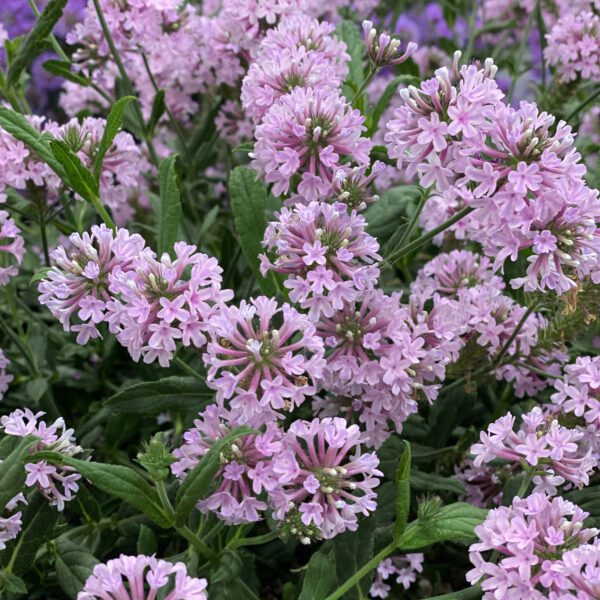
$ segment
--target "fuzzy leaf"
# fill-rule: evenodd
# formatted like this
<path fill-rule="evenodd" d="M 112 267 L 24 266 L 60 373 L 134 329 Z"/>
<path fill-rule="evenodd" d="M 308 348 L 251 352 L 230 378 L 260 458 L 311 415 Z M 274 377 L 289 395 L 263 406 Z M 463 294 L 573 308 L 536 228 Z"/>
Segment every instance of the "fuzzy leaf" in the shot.
<path fill-rule="evenodd" d="M 86 77 L 78 73 L 71 71 L 71 63 L 67 61 L 53 60 L 49 60 L 44 62 L 42 66 L 48 73 L 72 82 L 84 87 L 88 87 L 91 85 L 91 81 Z"/>
<path fill-rule="evenodd" d="M 304 579 L 301 592 L 298 600 L 324 600 L 336 587 L 337 583 L 335 559 L 330 552 L 328 556 L 322 549 L 313 554 L 308 564 L 308 567 Z"/>
<path fill-rule="evenodd" d="M 411 448 L 410 443 L 404 440 L 404 450 L 400 458 L 395 477 L 396 487 L 396 519 L 393 532 L 393 539 L 397 543 L 407 526 L 410 507 L 410 482 L 411 460 Z"/>
<path fill-rule="evenodd" d="M 59 538 L 56 544 L 56 569 L 59 584 L 63 591 L 71 598 L 76 598 L 78 594 L 82 589 L 87 579 L 92 573 L 94 567 L 99 561 L 84 547 L 74 543 L 68 539 L 64 538 Z"/>
<path fill-rule="evenodd" d="M 164 252 L 172 253 L 174 243 L 177 241 L 181 217 L 181 206 L 180 195 L 176 165 L 177 155 L 175 154 L 164 159 L 161 163 L 159 169 L 160 201 L 160 218 L 158 224 L 158 251 L 159 257 Z"/>

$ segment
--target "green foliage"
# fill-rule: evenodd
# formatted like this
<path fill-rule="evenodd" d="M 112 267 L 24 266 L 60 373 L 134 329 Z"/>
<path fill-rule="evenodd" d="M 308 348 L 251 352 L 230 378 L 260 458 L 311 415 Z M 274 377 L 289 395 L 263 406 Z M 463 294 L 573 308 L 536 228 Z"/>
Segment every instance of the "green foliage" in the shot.
<path fill-rule="evenodd" d="M 327 552 L 320 550 L 313 554 L 308 564 L 304 578 L 302 588 L 298 600 L 322 600 L 326 598 L 330 592 L 334 590 L 336 586 L 336 566 L 331 551 Z"/>
<path fill-rule="evenodd" d="M 160 214 L 158 224 L 158 252 L 159 256 L 166 252 L 173 253 L 173 246 L 178 238 L 181 216 L 181 204 L 178 177 L 176 170 L 177 155 L 172 155 L 161 162 L 159 170 L 160 204 Z"/>
<path fill-rule="evenodd" d="M 59 538 L 55 546 L 55 563 L 59 585 L 69 598 L 76 598 L 78 593 L 81 591 L 87 579 L 91 574 L 94 567 L 99 561 L 84 547 L 74 543 L 67 538 Z"/>

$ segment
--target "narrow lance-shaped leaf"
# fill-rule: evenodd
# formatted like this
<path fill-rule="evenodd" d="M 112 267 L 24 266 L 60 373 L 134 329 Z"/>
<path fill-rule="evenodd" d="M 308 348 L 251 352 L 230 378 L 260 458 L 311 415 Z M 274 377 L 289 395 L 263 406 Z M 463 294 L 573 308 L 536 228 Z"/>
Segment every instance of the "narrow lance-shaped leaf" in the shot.
<path fill-rule="evenodd" d="M 44 70 L 51 74 L 72 82 L 84 87 L 88 87 L 91 85 L 91 81 L 86 77 L 78 73 L 71 71 L 71 63 L 67 61 L 53 60 L 48 60 L 43 63 Z"/>
<path fill-rule="evenodd" d="M 165 96 L 165 90 L 159 89 L 155 95 L 152 106 L 150 117 L 146 126 L 146 132 L 149 137 L 154 137 L 155 129 L 160 119 L 166 111 Z"/>
<path fill-rule="evenodd" d="M 176 170 L 177 155 L 175 154 L 164 159 L 161 163 L 159 169 L 160 203 L 160 217 L 158 225 L 158 254 L 171 251 L 175 242 L 177 241 L 181 217 L 181 206 L 178 176 Z"/>
<path fill-rule="evenodd" d="M 92 175 L 82 162 L 80 158 L 74 153 L 64 141 L 60 140 L 54 140 L 50 142 L 50 148 L 55 157 L 64 167 L 67 177 L 67 181 L 71 188 L 85 200 L 92 203 L 97 199 L 98 191 L 98 186 Z"/>
<path fill-rule="evenodd" d="M 122 125 L 126 108 L 135 98 L 132 96 L 124 96 L 115 102 L 111 108 L 107 118 L 104 130 L 98 149 L 94 164 L 94 178 L 98 187 L 102 170 L 102 166 L 105 156 L 113 142 Z"/>
<path fill-rule="evenodd" d="M 182 412 L 199 412 L 214 394 L 193 377 L 172 376 L 156 381 L 138 383 L 124 389 L 105 401 L 105 405 L 117 412 L 147 414 L 157 414 L 164 411 L 176 410 Z"/>
<path fill-rule="evenodd" d="M 78 594 L 82 589 L 86 581 L 91 574 L 95 565 L 99 562 L 86 548 L 75 543 L 66 538 L 59 538 L 56 544 L 55 564 L 59 584 L 64 592 L 71 598 L 76 598 Z"/>
<path fill-rule="evenodd" d="M 85 461 L 56 453 L 43 451 L 35 454 L 34 458 L 47 460 L 54 463 L 67 465 L 72 467 L 99 489 L 113 496 L 121 499 L 131 504 L 142 511 L 161 527 L 166 528 L 170 527 L 171 523 L 164 513 L 157 493 L 144 478 L 132 469 L 124 466 Z"/>
<path fill-rule="evenodd" d="M 15 438 L 13 449 L 0 464 L 0 507 L 5 507 L 8 502 L 22 490 L 26 477 L 23 460 L 30 448 L 37 442 L 37 438 L 32 436 L 20 438 Z"/>
<path fill-rule="evenodd" d="M 225 436 L 214 443 L 210 449 L 200 460 L 196 467 L 189 472 L 178 491 L 176 499 L 176 525 L 181 526 L 200 499 L 206 497 L 211 489 L 216 474 L 221 465 L 220 456 L 224 449 L 240 436 L 256 433 L 256 431 L 246 426 L 243 426 L 235 429 Z"/>
<path fill-rule="evenodd" d="M 350 60 L 348 64 L 349 71 L 348 80 L 356 89 L 363 83 L 364 79 L 363 61 L 364 45 L 357 25 L 351 21 L 342 21 L 336 28 L 334 34 L 345 43 L 347 47 L 347 51 L 350 56 Z M 348 98 L 349 92 L 346 84 L 344 91 L 344 95 Z"/>
<path fill-rule="evenodd" d="M 18 80 L 21 74 L 28 66 L 44 49 L 44 42 L 56 24 L 62 16 L 64 8 L 67 4 L 67 0 L 50 0 L 46 5 L 35 24 L 20 47 L 8 71 L 7 80 L 9 86 L 13 86 Z"/>
<path fill-rule="evenodd" d="M 406 528 L 410 507 L 410 480 L 411 458 L 412 456 L 410 443 L 405 440 L 404 443 L 405 448 L 400 458 L 396 473 L 396 519 L 393 534 L 393 540 L 397 543 Z"/>

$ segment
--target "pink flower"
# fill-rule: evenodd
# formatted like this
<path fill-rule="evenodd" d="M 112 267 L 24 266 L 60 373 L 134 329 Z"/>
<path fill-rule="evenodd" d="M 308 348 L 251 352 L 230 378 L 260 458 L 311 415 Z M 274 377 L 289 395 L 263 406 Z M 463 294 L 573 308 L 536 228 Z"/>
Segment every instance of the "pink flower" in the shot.
<path fill-rule="evenodd" d="M 278 476 L 280 487 L 271 492 L 271 499 L 276 509 L 274 513 L 284 530 L 298 537 L 302 543 L 309 544 L 313 539 L 330 538 L 348 529 L 357 529 L 357 513 L 367 514 L 376 508 L 374 488 L 379 484 L 378 477 L 382 475 L 377 469 L 379 461 L 375 454 L 360 454 L 360 431 L 357 425 L 349 425 L 341 418 L 325 418 L 308 421 L 296 420 L 283 437 L 283 451 L 274 457 L 273 471 Z"/>
<path fill-rule="evenodd" d="M 24 241 L 20 229 L 9 215 L 8 211 L 0 210 L 0 252 L 4 253 L 5 260 L 10 265 L 5 267 L 5 261 L 0 269 L 0 286 L 7 285 L 11 277 L 17 275 L 25 254 Z"/>
<path fill-rule="evenodd" d="M 370 589 L 369 594 L 372 598 L 387 598 L 391 589 L 390 585 L 383 583 L 395 576 L 396 583 L 400 584 L 404 590 L 408 590 L 417 579 L 417 575 L 423 571 L 424 555 L 420 553 L 399 555 L 388 558 L 383 561 L 378 565 L 375 577 Z"/>
<path fill-rule="evenodd" d="M 212 321 L 212 338 L 203 357 L 208 369 L 207 385 L 217 391 L 217 400 L 221 406 L 228 405 L 240 422 L 258 425 L 283 417 L 282 411 L 288 411 L 301 404 L 306 397 L 315 393 L 315 382 L 321 375 L 323 367 L 323 344 L 309 319 L 286 303 L 280 307 L 275 300 L 261 296 L 248 302 L 242 301 L 238 307 L 233 306 L 225 308 Z"/>
<path fill-rule="evenodd" d="M 207 583 L 206 579 L 193 578 L 187 575 L 186 566 L 181 562 L 172 563 L 155 558 L 142 555 L 134 556 L 127 556 L 122 554 L 116 559 L 112 559 L 107 562 L 96 565 L 86 581 L 83 590 L 77 595 L 77 600 L 100 600 L 121 599 L 125 592 L 130 600 L 153 600 L 159 594 L 167 600 L 207 600 L 208 596 L 206 592 Z"/>
<path fill-rule="evenodd" d="M 292 191 L 292 179 L 297 175 L 301 176 L 301 182 L 295 190 L 309 202 L 327 197 L 331 192 L 334 175 L 342 165 L 342 159 L 350 159 L 359 165 L 369 164 L 370 140 L 360 136 L 365 129 L 363 124 L 364 118 L 358 110 L 352 109 L 343 97 L 336 91 L 326 87 L 319 86 L 314 88 L 297 87 L 284 96 L 268 110 L 256 131 L 256 143 L 254 148 L 252 165 L 267 182 L 273 184 L 273 192 L 275 196 L 285 195 Z"/>

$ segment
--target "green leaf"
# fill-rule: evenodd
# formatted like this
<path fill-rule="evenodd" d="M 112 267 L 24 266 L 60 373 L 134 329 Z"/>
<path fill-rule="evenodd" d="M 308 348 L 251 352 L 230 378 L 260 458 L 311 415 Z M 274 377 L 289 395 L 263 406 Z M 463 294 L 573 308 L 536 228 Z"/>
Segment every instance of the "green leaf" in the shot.
<path fill-rule="evenodd" d="M 585 523 L 587 527 L 600 527 L 600 485 L 597 485 L 581 489 L 582 490 L 573 490 L 564 495 L 566 499 L 576 504 L 591 515 L 589 516 Z"/>
<path fill-rule="evenodd" d="M 78 73 L 71 71 L 71 63 L 67 61 L 53 60 L 48 60 L 43 63 L 43 68 L 49 73 L 77 84 L 83 87 L 88 87 L 91 85 L 91 81 L 86 77 Z"/>
<path fill-rule="evenodd" d="M 405 185 L 394 187 L 383 193 L 379 201 L 369 206 L 365 214 L 368 224 L 367 231 L 377 238 L 381 244 L 389 240 L 389 245 L 393 245 L 393 236 L 395 232 L 402 233 L 408 222 L 411 212 L 413 212 L 422 191 L 418 186 Z"/>
<path fill-rule="evenodd" d="M 25 582 L 21 578 L 17 576 L 12 573 L 5 571 L 0 571 L 0 591 L 6 592 L 10 594 L 27 594 L 27 588 Z"/>
<path fill-rule="evenodd" d="M 373 557 L 374 545 L 374 537 L 376 520 L 373 516 L 359 521 L 359 528 L 355 531 L 348 531 L 335 537 L 333 541 L 333 551 L 337 575 L 337 584 L 341 585 L 347 580 L 349 575 L 357 571 Z M 343 597 L 348 600 L 360 600 L 367 597 L 371 582 L 371 577 L 363 577 L 357 585 Z"/>
<path fill-rule="evenodd" d="M 136 97 L 130 96 L 124 96 L 118 100 L 113 104 L 107 117 L 105 128 L 99 145 L 94 164 L 94 178 L 96 182 L 96 191 L 97 191 L 102 169 L 102 165 L 105 157 L 122 125 L 125 111 L 130 102 L 134 101 Z"/>
<path fill-rule="evenodd" d="M 21 74 L 28 66 L 44 49 L 44 43 L 54 27 L 63 14 L 63 10 L 67 3 L 67 0 L 50 0 L 46 5 L 36 22 L 34 26 L 20 46 L 15 58 L 9 68 L 7 78 L 8 85 L 13 86 L 18 80 Z"/>
<path fill-rule="evenodd" d="M 400 458 L 395 477 L 396 487 L 396 519 L 393 532 L 393 539 L 397 543 L 407 526 L 410 507 L 410 487 L 411 455 L 411 448 L 410 443 L 404 440 L 404 450 Z"/>
<path fill-rule="evenodd" d="M 426 518 L 420 518 L 410 523 L 398 541 L 398 548 L 403 551 L 413 551 L 442 541 L 468 542 L 475 538 L 474 529 L 486 518 L 488 511 L 468 504 L 459 502 L 441 508 Z"/>
<path fill-rule="evenodd" d="M 27 382 L 26 387 L 26 391 L 28 396 L 37 403 L 41 399 L 46 392 L 48 388 L 48 382 L 46 378 L 39 376 L 41 377 L 36 377 Z"/>
<path fill-rule="evenodd" d="M 35 492 L 28 500 L 28 505 L 24 508 L 22 519 L 23 525 L 17 539 L 10 543 L 2 553 L 13 565 L 14 574 L 21 576 L 33 567 L 36 554 L 41 546 L 53 538 L 56 524 L 60 515 L 56 508 L 49 505 L 47 500 L 39 493 Z"/>
<path fill-rule="evenodd" d="M 12 498 L 20 492 L 24 484 L 26 477 L 23 460 L 28 453 L 30 449 L 38 440 L 38 438 L 31 436 L 20 438 L 16 438 L 12 450 L 0 464 L 0 507 L 4 507 Z"/>
<path fill-rule="evenodd" d="M 159 89 L 155 95 L 153 101 L 150 118 L 146 126 L 147 135 L 152 139 L 154 136 L 155 129 L 160 119 L 166 111 L 165 96 L 165 90 Z"/>
<path fill-rule="evenodd" d="M 231 207 L 233 212 L 236 229 L 238 233 L 242 250 L 263 292 L 271 297 L 275 296 L 279 288 L 278 278 L 271 272 L 266 278 L 261 275 L 259 267 L 260 262 L 258 256 L 263 252 L 262 241 L 267 224 L 265 215 L 267 192 L 263 183 L 257 179 L 256 171 L 246 167 L 237 167 L 230 175 L 229 186 Z"/>
<path fill-rule="evenodd" d="M 429 416 L 430 431 L 429 436 L 433 443 L 434 447 L 440 448 L 444 446 L 457 426 L 461 424 L 470 414 L 470 409 L 477 404 L 477 395 L 475 390 L 468 392 L 463 387 L 459 387 L 451 390 L 442 396 L 432 405 Z"/>
<path fill-rule="evenodd" d="M 176 526 L 183 525 L 188 515 L 199 501 L 207 495 L 212 487 L 216 473 L 221 466 L 220 455 L 224 449 L 240 436 L 255 433 L 255 430 L 243 425 L 235 429 L 215 442 L 210 449 L 200 460 L 194 469 L 188 474 L 177 492 L 176 501 Z"/>
<path fill-rule="evenodd" d="M 59 585 L 66 594 L 71 598 L 76 598 L 78 594 L 84 586 L 86 581 L 91 574 L 95 565 L 99 562 L 86 548 L 75 543 L 65 538 L 59 538 L 56 545 L 55 563 Z"/>
<path fill-rule="evenodd" d="M 328 554 L 322 549 L 311 556 L 304 579 L 301 592 L 298 600 L 323 600 L 337 587 L 336 565 L 334 563 L 334 557 Z"/>
<path fill-rule="evenodd" d="M 53 452 L 44 452 L 33 455 L 38 459 L 48 460 L 54 463 L 67 465 L 72 467 L 99 489 L 112 496 L 124 500 L 142 511 L 162 528 L 169 528 L 173 523 L 165 516 L 157 493 L 144 478 L 131 468 L 125 466 L 100 463 L 81 460 Z"/>
<path fill-rule="evenodd" d="M 164 411 L 174 410 L 184 412 L 199 412 L 208 402 L 214 394 L 194 377 L 171 376 L 157 381 L 139 383 L 126 388 L 105 401 L 105 405 L 117 412 L 145 414 L 157 414 Z"/>
<path fill-rule="evenodd" d="M 347 47 L 347 51 L 350 56 L 350 60 L 348 64 L 349 73 L 348 80 L 344 85 L 342 92 L 345 97 L 349 99 L 353 94 L 352 88 L 358 89 L 364 80 L 364 68 L 363 61 L 364 45 L 357 25 L 352 21 L 345 20 L 338 24 L 333 34 L 343 41 Z M 354 85 L 347 85 L 350 83 Z"/>
<path fill-rule="evenodd" d="M 372 135 L 378 128 L 379 121 L 382 115 L 388 107 L 397 90 L 398 86 L 403 83 L 406 84 L 419 85 L 419 79 L 410 75 L 400 75 L 391 80 L 376 104 L 371 117 L 371 125 L 369 129 L 369 135 Z"/>
<path fill-rule="evenodd" d="M 426 600 L 471 600 L 480 599 L 482 595 L 481 585 L 474 585 L 474 586 L 457 591 L 442 595 L 427 598 Z"/>
<path fill-rule="evenodd" d="M 172 253 L 174 243 L 177 241 L 181 217 L 181 206 L 180 195 L 176 165 L 177 155 L 175 154 L 164 159 L 161 163 L 159 169 L 160 201 L 160 218 L 158 224 L 158 255 L 161 256 L 163 252 L 167 252 Z"/>
<path fill-rule="evenodd" d="M 158 546 L 154 531 L 144 524 L 141 524 L 137 540 L 137 553 L 149 556 L 154 554 L 157 552 Z"/>
<path fill-rule="evenodd" d="M 91 173 L 85 166 L 80 159 L 69 147 L 63 140 L 52 140 L 50 143 L 50 148 L 57 161 L 63 166 L 66 173 L 66 180 L 69 186 L 87 202 L 93 203 L 97 200 L 98 192 L 98 185 Z"/>
<path fill-rule="evenodd" d="M 254 142 L 244 142 L 233 149 L 232 152 L 236 152 L 249 153 L 253 151 L 254 147 Z"/>
<path fill-rule="evenodd" d="M 35 154 L 44 162 L 53 169 L 62 180 L 66 180 L 66 173 L 62 165 L 54 156 L 49 145 L 49 141 L 54 138 L 48 134 L 42 134 L 33 127 L 22 114 L 0 105 L 0 126 L 16 139 L 22 142 Z"/>
<path fill-rule="evenodd" d="M 411 487 L 419 491 L 432 492 L 447 491 L 459 495 L 465 494 L 465 490 L 462 483 L 454 477 L 447 477 L 434 473 L 426 473 L 412 468 L 410 476 L 410 481 Z"/>
<path fill-rule="evenodd" d="M 35 272 L 30 281 L 30 286 L 42 280 L 47 278 L 48 273 L 52 270 L 52 267 L 42 267 Z"/>

